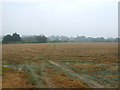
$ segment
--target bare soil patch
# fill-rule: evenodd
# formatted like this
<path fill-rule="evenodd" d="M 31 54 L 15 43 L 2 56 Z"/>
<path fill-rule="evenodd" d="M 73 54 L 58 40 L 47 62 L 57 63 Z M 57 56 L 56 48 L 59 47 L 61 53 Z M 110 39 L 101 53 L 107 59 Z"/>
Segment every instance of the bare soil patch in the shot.
<path fill-rule="evenodd" d="M 2 48 L 3 54 L 2 56 L 3 60 L 3 65 L 16 65 L 16 67 L 20 65 L 21 66 L 28 65 L 23 68 L 24 69 L 18 70 L 9 70 L 11 69 L 5 70 L 3 68 L 3 87 L 6 88 L 24 88 L 37 87 L 46 88 L 50 87 L 50 88 L 54 87 L 67 88 L 87 88 L 91 86 L 99 88 L 100 87 L 111 87 L 116 88 L 118 84 L 118 55 L 118 43 L 110 42 L 88 42 L 84 43 L 82 42 L 80 43 L 47 43 L 19 44 L 4 44 Z M 30 80 L 34 83 L 36 84 L 32 85 L 30 81 Z M 23 74 L 25 73 L 25 69 L 26 67 L 27 74 Z"/>
<path fill-rule="evenodd" d="M 7 72 L 3 73 L 3 78 L 2 87 L 5 88 L 35 88 L 35 86 L 28 82 L 27 77 L 23 72 L 24 71 L 19 71 L 15 70 L 11 72 Z"/>

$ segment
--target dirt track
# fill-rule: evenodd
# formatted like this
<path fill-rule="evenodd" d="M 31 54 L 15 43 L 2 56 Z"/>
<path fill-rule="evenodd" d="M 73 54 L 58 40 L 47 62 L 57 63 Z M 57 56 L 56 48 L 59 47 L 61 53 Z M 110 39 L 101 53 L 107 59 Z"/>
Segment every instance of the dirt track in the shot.
<path fill-rule="evenodd" d="M 65 65 L 61 64 L 63 63 L 52 61 L 45 61 L 40 64 L 33 63 L 25 65 L 22 66 L 22 67 L 27 74 L 32 76 L 29 77 L 34 79 L 32 80 L 34 81 L 32 81 L 38 89 L 39 88 L 53 88 L 51 87 L 57 88 L 54 84 L 54 83 L 58 83 L 59 85 L 59 82 L 56 82 L 52 81 L 52 78 L 55 79 L 48 74 L 53 73 L 49 71 L 49 68 L 54 72 L 58 73 L 57 76 L 57 77 L 61 77 L 61 75 L 59 73 L 61 73 L 65 76 L 63 77 L 70 78 L 75 80 L 79 80 L 80 82 L 78 83 L 84 85 L 80 87 L 78 88 L 82 88 L 84 86 L 84 87 L 95 88 L 103 88 L 108 87 L 106 88 L 110 87 L 109 85 L 105 85 L 101 83 L 91 79 L 88 79 L 92 77 L 92 76 L 86 74 L 82 74 L 80 75 L 76 73 L 71 69 Z M 71 84 L 74 86 L 74 83 Z M 62 81 L 66 82 L 63 80 L 62 80 Z M 57 86 L 59 86 L 58 84 Z M 69 86 L 68 88 L 70 88 Z"/>

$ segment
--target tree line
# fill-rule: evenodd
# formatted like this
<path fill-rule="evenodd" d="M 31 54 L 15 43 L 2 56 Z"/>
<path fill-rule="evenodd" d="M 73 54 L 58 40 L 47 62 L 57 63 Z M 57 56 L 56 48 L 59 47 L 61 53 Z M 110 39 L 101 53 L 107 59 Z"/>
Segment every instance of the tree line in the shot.
<path fill-rule="evenodd" d="M 51 42 L 49 43 L 60 42 L 118 42 L 120 39 L 118 38 L 111 38 L 113 37 L 105 39 L 104 37 L 99 37 L 95 38 L 91 37 L 79 36 L 74 37 L 60 36 L 56 36 L 54 35 L 47 37 L 43 35 L 26 35 L 20 36 L 19 34 L 15 33 L 14 32 L 11 36 L 10 34 L 4 36 L 2 39 L 2 43 L 46 43 Z"/>
<path fill-rule="evenodd" d="M 20 35 L 16 33 L 12 33 L 14 34 L 12 35 L 9 34 L 4 36 L 2 40 L 2 43 L 6 43 L 4 44 L 11 43 L 47 43 L 47 37 L 43 35 L 36 36 L 28 37 L 20 37 Z"/>
<path fill-rule="evenodd" d="M 95 38 L 93 37 L 79 36 L 73 37 L 61 36 L 57 36 L 53 35 L 49 37 L 48 36 L 48 40 L 51 42 L 118 42 L 120 39 L 118 38 L 112 38 L 112 37 L 104 39 L 106 38 L 103 37 L 99 37 Z"/>
<path fill-rule="evenodd" d="M 11 35 L 9 34 L 3 37 L 2 43 L 6 43 L 15 42 L 21 42 L 21 38 L 19 34 L 15 33 L 12 34 L 14 35 Z"/>

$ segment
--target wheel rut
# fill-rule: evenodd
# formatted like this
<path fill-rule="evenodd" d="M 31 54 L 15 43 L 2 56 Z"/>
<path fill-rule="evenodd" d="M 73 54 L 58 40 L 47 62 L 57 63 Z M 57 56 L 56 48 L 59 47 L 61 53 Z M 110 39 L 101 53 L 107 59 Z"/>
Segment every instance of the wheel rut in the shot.
<path fill-rule="evenodd" d="M 65 72 L 64 73 L 65 75 L 71 78 L 76 78 L 82 81 L 90 87 L 95 88 L 105 88 L 105 86 L 101 84 L 96 81 L 89 79 L 88 78 L 92 76 L 86 75 L 82 74 L 84 75 L 80 75 L 74 72 L 73 70 L 69 69 L 70 68 L 66 66 L 57 62 L 51 61 L 47 62 L 49 63 L 51 67 L 59 71 Z"/>

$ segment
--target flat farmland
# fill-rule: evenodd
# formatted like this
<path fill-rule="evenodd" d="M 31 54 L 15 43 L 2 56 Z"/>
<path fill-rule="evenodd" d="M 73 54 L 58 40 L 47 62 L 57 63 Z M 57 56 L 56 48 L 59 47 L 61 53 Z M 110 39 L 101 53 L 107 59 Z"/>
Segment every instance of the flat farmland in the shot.
<path fill-rule="evenodd" d="M 2 49 L 2 59 L 3 67 L 2 65 L 3 75 L 3 88 L 114 88 L 118 87 L 118 43 L 108 42 L 84 42 L 79 43 L 42 43 L 26 44 L 28 43 L 22 44 L 3 44 Z M 13 85 L 11 83 L 12 81 Z M 23 82 L 22 84 L 20 83 Z"/>

